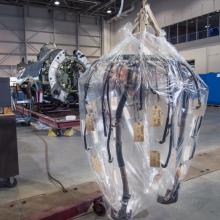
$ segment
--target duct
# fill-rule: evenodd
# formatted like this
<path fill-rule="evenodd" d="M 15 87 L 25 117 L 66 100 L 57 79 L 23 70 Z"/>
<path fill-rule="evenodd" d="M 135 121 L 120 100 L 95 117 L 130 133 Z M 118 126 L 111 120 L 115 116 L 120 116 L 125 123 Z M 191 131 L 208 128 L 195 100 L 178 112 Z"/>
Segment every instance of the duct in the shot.
<path fill-rule="evenodd" d="M 135 4 L 136 6 L 136 1 L 133 1 L 131 7 L 127 10 L 121 13 L 120 17 L 116 16 L 115 16 L 106 22 L 109 24 L 111 23 L 119 20 L 122 19 L 122 18 L 127 16 L 131 13 L 136 9 Z"/>
<path fill-rule="evenodd" d="M 110 1 L 103 5 L 102 5 L 94 11 L 90 14 L 93 15 L 102 9 L 107 7 L 115 2 L 117 0 L 110 0 Z"/>
<path fill-rule="evenodd" d="M 119 11 L 117 15 L 117 17 L 120 17 L 122 13 L 124 6 L 124 0 L 121 0 L 121 5 Z"/>

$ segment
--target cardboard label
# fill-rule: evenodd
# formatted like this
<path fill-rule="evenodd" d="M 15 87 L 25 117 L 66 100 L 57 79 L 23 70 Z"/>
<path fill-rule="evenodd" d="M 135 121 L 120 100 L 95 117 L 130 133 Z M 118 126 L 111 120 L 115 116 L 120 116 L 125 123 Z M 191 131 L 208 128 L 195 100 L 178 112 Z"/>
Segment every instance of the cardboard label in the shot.
<path fill-rule="evenodd" d="M 96 156 L 92 156 L 91 161 L 93 169 L 98 173 L 101 173 L 102 171 L 102 165 L 100 161 Z"/>
<path fill-rule="evenodd" d="M 152 107 L 151 112 L 151 126 L 154 127 L 160 127 L 162 124 L 162 111 L 160 106 L 155 105 L 155 106 Z"/>
<path fill-rule="evenodd" d="M 160 152 L 153 150 L 154 151 L 150 151 L 150 167 L 160 167 L 161 163 L 160 162 Z"/>
<path fill-rule="evenodd" d="M 94 122 L 94 118 L 93 114 L 90 114 L 86 115 L 86 128 L 88 132 L 95 131 Z"/>
<path fill-rule="evenodd" d="M 144 124 L 140 122 L 136 122 L 136 124 L 135 122 L 133 126 L 134 134 L 134 142 L 144 142 Z"/>

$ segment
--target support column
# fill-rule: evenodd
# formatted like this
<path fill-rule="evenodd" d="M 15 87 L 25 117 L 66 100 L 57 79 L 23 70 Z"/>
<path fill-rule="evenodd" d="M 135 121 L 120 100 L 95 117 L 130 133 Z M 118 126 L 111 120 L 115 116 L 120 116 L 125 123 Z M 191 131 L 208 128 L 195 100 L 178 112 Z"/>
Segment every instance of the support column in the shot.
<path fill-rule="evenodd" d="M 26 64 L 28 61 L 27 46 L 27 36 L 26 29 L 27 23 L 26 23 L 27 21 L 26 20 L 28 9 L 27 7 L 29 6 L 23 6 L 23 20 L 24 28 L 23 26 L 24 34 L 24 53 L 25 51 L 24 57 Z"/>

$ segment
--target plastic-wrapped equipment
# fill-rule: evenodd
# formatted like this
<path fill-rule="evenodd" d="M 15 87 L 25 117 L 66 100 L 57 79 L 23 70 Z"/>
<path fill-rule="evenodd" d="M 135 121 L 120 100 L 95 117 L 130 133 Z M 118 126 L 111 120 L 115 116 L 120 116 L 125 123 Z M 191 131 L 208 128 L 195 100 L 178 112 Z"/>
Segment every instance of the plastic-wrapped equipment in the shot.
<path fill-rule="evenodd" d="M 127 31 L 125 39 L 110 53 L 95 61 L 88 71 L 80 77 L 80 98 L 81 128 L 84 141 L 91 165 L 96 174 L 97 179 L 108 205 L 109 216 L 113 219 L 130 219 L 156 201 L 163 204 L 168 204 L 176 202 L 178 198 L 178 192 L 181 180 L 185 177 L 189 166 L 189 162 L 194 155 L 201 123 L 205 112 L 208 92 L 207 87 L 201 79 L 192 70 L 184 59 L 178 53 L 171 44 L 166 41 L 165 37 L 157 37 L 147 32 L 135 34 Z"/>

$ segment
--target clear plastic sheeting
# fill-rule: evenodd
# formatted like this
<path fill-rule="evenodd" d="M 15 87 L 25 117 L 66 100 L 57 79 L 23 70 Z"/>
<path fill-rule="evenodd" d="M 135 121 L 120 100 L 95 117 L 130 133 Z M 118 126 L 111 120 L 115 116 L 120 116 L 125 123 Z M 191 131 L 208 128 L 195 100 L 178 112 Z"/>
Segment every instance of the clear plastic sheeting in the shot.
<path fill-rule="evenodd" d="M 109 216 L 113 219 L 129 219 L 133 217 L 156 201 L 163 204 L 169 204 L 177 201 L 180 183 L 187 173 L 190 161 L 194 156 L 200 128 L 205 111 L 208 93 L 207 85 L 195 74 L 187 63 L 178 53 L 171 44 L 166 41 L 165 37 L 156 37 L 148 32 L 133 34 L 126 29 L 126 37 L 114 50 L 93 63 L 89 70 L 80 77 L 80 98 L 81 128 L 86 150 L 87 150 L 90 162 L 107 202 L 109 210 Z"/>

